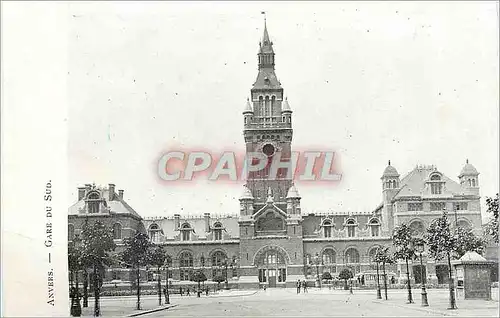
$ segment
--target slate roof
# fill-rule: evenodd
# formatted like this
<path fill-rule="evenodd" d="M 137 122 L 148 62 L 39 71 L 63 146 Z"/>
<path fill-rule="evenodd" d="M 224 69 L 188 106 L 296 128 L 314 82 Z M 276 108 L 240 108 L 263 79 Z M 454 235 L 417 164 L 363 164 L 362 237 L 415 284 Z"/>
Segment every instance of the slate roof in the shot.
<path fill-rule="evenodd" d="M 120 198 L 115 192 L 113 196 L 113 200 L 109 200 L 109 188 L 96 188 L 95 190 L 99 191 L 101 196 L 106 203 L 106 205 L 109 209 L 109 214 L 129 214 L 139 219 L 143 219 L 125 200 Z M 81 199 L 69 207 L 68 211 L 68 215 L 83 215 L 87 213 L 85 210 L 85 200 Z M 100 211 L 99 215 L 107 212 Z"/>
<path fill-rule="evenodd" d="M 256 80 L 253 85 L 253 90 L 258 89 L 282 89 L 281 84 L 277 78 L 275 71 L 271 68 L 264 68 L 260 69 L 258 74 Z"/>
<path fill-rule="evenodd" d="M 429 179 L 430 174 L 434 172 L 438 172 L 436 168 L 428 166 L 424 167 L 417 166 L 402 179 L 400 183 L 400 191 L 395 195 L 394 199 L 411 196 L 423 196 L 430 195 L 430 187 L 426 187 L 426 183 Z M 457 195 L 466 195 L 465 191 L 458 183 L 444 175 L 441 175 L 442 181 L 444 181 L 444 185 L 442 193 L 440 196 L 447 197 Z"/>

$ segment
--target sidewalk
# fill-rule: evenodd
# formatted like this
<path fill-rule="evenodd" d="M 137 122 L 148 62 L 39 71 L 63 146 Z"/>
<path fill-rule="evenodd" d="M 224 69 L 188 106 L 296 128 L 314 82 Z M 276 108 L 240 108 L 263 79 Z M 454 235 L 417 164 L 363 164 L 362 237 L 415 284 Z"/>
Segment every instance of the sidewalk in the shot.
<path fill-rule="evenodd" d="M 421 290 L 413 288 L 412 293 L 414 304 L 407 304 L 407 292 L 405 291 L 401 293 L 388 293 L 388 300 L 382 300 L 374 299 L 373 302 L 385 305 L 418 310 L 425 312 L 441 314 L 445 316 L 481 317 L 498 317 L 499 304 L 498 299 L 498 289 L 492 290 L 492 294 L 494 300 L 490 301 L 482 300 L 469 300 L 457 299 L 456 302 L 458 309 L 454 310 L 447 309 L 449 305 L 449 294 L 447 291 L 439 290 L 427 290 L 429 307 L 421 307 Z M 382 290 L 382 298 L 384 294 Z"/>
<path fill-rule="evenodd" d="M 156 311 L 167 310 L 180 304 L 184 304 L 192 301 L 210 298 L 240 297 L 253 295 L 259 291 L 255 290 L 221 290 L 216 293 L 212 293 L 207 296 L 203 293 L 199 299 L 194 293 L 190 296 L 170 295 L 170 305 L 158 305 L 158 295 L 145 295 L 141 296 L 141 310 L 136 309 L 137 296 L 132 296 L 108 297 L 104 297 L 100 299 L 101 316 L 122 316 L 120 317 L 127 316 L 131 317 L 145 314 Z M 82 317 L 93 317 L 94 303 L 93 297 L 88 300 L 89 308 L 82 308 Z M 165 300 L 162 294 L 162 302 L 166 301 Z"/>
<path fill-rule="evenodd" d="M 146 297 L 141 297 L 141 310 L 136 310 L 136 298 L 128 297 L 109 299 L 105 298 L 100 301 L 101 316 L 111 316 L 115 317 L 134 316 L 144 314 L 155 311 L 165 310 L 177 305 L 166 305 L 158 306 L 158 298 Z M 82 308 L 82 317 L 93 317 L 94 311 L 94 303 L 93 299 L 89 299 L 89 307 L 85 308 Z"/>

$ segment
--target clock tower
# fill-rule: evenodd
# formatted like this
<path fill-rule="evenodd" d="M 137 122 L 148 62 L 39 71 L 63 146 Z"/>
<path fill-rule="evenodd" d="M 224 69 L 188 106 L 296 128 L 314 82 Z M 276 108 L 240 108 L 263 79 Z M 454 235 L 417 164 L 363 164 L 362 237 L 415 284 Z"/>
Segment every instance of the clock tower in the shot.
<path fill-rule="evenodd" d="M 292 181 L 285 164 L 281 164 L 277 171 L 271 171 L 272 160 L 278 160 L 283 163 L 290 161 L 292 134 L 292 112 L 287 100 L 284 96 L 284 91 L 275 73 L 275 55 L 272 43 L 269 36 L 266 23 L 265 25 L 263 38 L 259 45 L 258 60 L 258 74 L 251 90 L 251 99 L 247 101 L 244 113 L 244 136 L 247 153 L 262 153 L 267 159 L 266 167 L 259 171 L 250 173 L 247 178 L 247 186 L 254 198 L 255 210 L 264 205 L 268 199 L 270 194 L 277 205 L 286 210 L 286 197 Z"/>
<path fill-rule="evenodd" d="M 290 287 L 295 285 L 298 279 L 304 279 L 303 260 L 302 219 L 300 205 L 300 196 L 293 183 L 293 174 L 291 162 L 292 122 L 292 112 L 275 72 L 275 54 L 265 22 L 263 38 L 259 45 L 258 58 L 258 74 L 251 90 L 251 96 L 247 101 L 243 112 L 244 122 L 244 137 L 247 155 L 259 153 L 259 162 L 264 159 L 265 167 L 259 171 L 249 172 L 240 200 L 240 214 L 239 221 L 240 273 L 239 284 L 243 287 L 259 286 L 278 287 Z M 258 165 L 254 161 L 251 165 Z"/>

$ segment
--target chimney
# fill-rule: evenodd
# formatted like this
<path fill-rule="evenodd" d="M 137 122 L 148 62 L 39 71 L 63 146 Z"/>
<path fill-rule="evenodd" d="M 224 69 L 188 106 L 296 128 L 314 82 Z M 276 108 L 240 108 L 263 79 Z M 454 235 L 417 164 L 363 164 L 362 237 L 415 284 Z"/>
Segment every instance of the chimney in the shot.
<path fill-rule="evenodd" d="M 84 187 L 78 187 L 78 201 L 82 200 L 85 196 L 85 192 L 86 188 Z"/>
<path fill-rule="evenodd" d="M 205 232 L 210 232 L 210 214 L 209 212 L 205 212 L 204 214 L 205 228 Z"/>
<path fill-rule="evenodd" d="M 108 184 L 109 196 L 109 201 L 112 201 L 114 199 L 115 189 L 115 184 L 110 183 Z"/>
<path fill-rule="evenodd" d="M 123 199 L 124 190 L 121 189 L 117 191 L 120 193 L 118 195 L 120 199 Z"/>
<path fill-rule="evenodd" d="M 174 214 L 174 229 L 175 231 L 179 230 L 180 226 L 180 214 Z"/>

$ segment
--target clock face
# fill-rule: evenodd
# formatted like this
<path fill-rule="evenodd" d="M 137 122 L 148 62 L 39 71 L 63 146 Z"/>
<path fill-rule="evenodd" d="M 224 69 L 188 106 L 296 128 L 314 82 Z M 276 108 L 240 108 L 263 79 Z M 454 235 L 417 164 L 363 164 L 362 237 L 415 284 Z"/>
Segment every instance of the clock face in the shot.
<path fill-rule="evenodd" d="M 271 144 L 265 144 L 262 149 L 262 151 L 266 156 L 270 157 L 270 156 L 274 155 L 275 151 L 275 147 Z"/>

